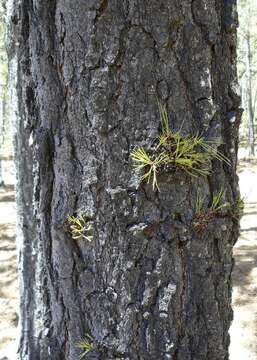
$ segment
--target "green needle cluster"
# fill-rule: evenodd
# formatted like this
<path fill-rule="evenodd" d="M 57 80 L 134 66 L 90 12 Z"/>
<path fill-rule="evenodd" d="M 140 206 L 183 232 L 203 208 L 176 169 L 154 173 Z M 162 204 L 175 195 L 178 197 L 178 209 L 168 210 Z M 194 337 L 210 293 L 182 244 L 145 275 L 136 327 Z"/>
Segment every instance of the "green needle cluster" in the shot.
<path fill-rule="evenodd" d="M 151 153 L 149 153 L 142 147 L 137 148 L 132 152 L 131 157 L 133 161 L 135 170 L 139 172 L 145 171 L 141 178 L 141 181 L 152 182 L 153 191 L 157 188 L 159 190 L 157 179 L 158 174 L 171 166 L 178 167 L 192 176 L 205 176 L 210 174 L 211 160 L 216 159 L 230 165 L 229 160 L 221 153 L 217 149 L 217 143 L 214 141 L 207 141 L 202 137 L 198 135 L 192 136 L 193 135 L 181 136 L 180 131 L 174 132 L 170 131 L 168 115 L 166 109 L 159 103 L 159 107 L 162 129 L 162 131 L 157 141 L 157 144 Z"/>
<path fill-rule="evenodd" d="M 93 238 L 93 228 L 92 224 L 90 224 L 88 220 L 84 215 L 83 213 L 80 213 L 76 216 L 68 216 L 68 218 L 69 230 L 72 235 L 73 240 L 78 240 L 82 238 L 86 239 L 86 240 L 91 242 Z"/>

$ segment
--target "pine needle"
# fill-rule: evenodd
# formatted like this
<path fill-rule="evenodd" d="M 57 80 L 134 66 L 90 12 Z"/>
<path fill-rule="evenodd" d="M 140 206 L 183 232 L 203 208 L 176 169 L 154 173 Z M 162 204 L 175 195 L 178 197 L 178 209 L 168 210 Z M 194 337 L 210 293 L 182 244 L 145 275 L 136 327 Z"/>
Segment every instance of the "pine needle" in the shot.
<path fill-rule="evenodd" d="M 94 340 L 89 334 L 86 334 L 85 337 L 78 341 L 75 345 L 78 348 L 82 350 L 84 351 L 80 354 L 79 359 L 83 359 L 89 352 L 95 349 Z"/>

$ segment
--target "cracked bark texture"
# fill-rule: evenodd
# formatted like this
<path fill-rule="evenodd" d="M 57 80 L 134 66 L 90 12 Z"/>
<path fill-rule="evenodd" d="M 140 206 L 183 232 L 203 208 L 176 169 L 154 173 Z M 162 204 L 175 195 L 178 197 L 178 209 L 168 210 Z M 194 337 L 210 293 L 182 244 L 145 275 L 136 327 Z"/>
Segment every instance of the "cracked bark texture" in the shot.
<path fill-rule="evenodd" d="M 18 108 L 16 145 L 18 184 L 21 298 L 21 338 L 19 352 L 21 360 L 77 360 L 80 352 L 75 343 L 87 333 L 94 338 L 96 349 L 87 355 L 87 359 L 123 359 L 228 360 L 229 328 L 232 318 L 231 291 L 232 249 L 238 235 L 238 222 L 228 217 L 213 220 L 203 234 L 195 234 L 192 228 L 197 191 L 210 203 L 213 192 L 225 188 L 227 201 L 234 203 L 238 195 L 236 172 L 237 136 L 240 113 L 236 74 L 236 35 L 237 17 L 235 0 L 50 0 L 16 0 L 10 18 L 11 43 L 9 51 L 10 60 L 17 59 L 17 84 Z M 133 170 L 129 154 L 135 146 L 143 146 L 147 149 L 158 135 L 160 126 L 156 96 L 165 105 L 170 116 L 170 127 L 185 134 L 202 134 L 208 139 L 220 139 L 220 150 L 231 159 L 231 167 L 216 161 L 212 162 L 212 172 L 209 177 L 194 178 L 180 172 L 162 174 L 159 179 L 160 193 L 152 191 L 151 185 L 139 184 L 139 177 Z M 91 243 L 84 240 L 73 241 L 65 226 L 67 216 L 82 211 L 94 222 L 94 238 Z"/>

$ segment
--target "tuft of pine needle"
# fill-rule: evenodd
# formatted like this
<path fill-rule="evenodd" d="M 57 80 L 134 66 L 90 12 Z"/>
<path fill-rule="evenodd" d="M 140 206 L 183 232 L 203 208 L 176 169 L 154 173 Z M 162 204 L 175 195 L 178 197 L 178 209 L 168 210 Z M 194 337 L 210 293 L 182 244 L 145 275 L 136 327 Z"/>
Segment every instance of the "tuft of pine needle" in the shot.
<path fill-rule="evenodd" d="M 148 184 L 152 178 L 152 182 L 153 190 L 155 190 L 155 188 L 159 189 L 157 181 L 157 174 L 159 170 L 159 167 L 167 161 L 166 157 L 168 156 L 164 153 L 165 152 L 159 154 L 155 157 L 150 157 L 143 148 L 138 148 L 133 151 L 131 155 L 136 171 L 140 171 L 145 168 L 145 173 L 141 177 L 141 181 L 142 181 L 146 180 Z"/>
<path fill-rule="evenodd" d="M 89 352 L 95 349 L 94 340 L 89 334 L 86 334 L 84 338 L 82 338 L 78 341 L 76 342 L 75 346 L 80 349 L 82 350 L 82 352 L 79 357 L 79 359 L 83 359 Z"/>
<path fill-rule="evenodd" d="M 73 216 L 68 216 L 67 220 L 69 224 L 69 230 L 71 233 L 73 239 L 76 240 L 83 238 L 90 242 L 92 241 L 93 237 L 93 228 L 92 224 L 89 223 L 87 219 L 84 215 L 83 213 L 79 213 L 77 216 L 71 215 Z"/>
<path fill-rule="evenodd" d="M 222 201 L 225 195 L 225 192 L 222 188 L 221 190 L 214 193 L 212 199 L 212 203 L 211 201 L 210 207 L 204 210 L 203 207 L 203 198 L 202 198 L 197 194 L 196 204 L 195 209 L 195 217 L 193 223 L 194 230 L 199 233 L 203 231 L 208 226 L 209 222 L 215 218 L 216 217 L 221 217 L 226 216 L 230 213 L 231 207 L 230 203 Z M 226 209 L 225 214 L 222 210 L 223 210 Z"/>
<path fill-rule="evenodd" d="M 200 196 L 198 192 L 197 191 L 196 204 L 195 209 L 196 215 L 198 215 L 202 212 L 204 204 L 204 198 Z"/>
<path fill-rule="evenodd" d="M 230 204 L 226 202 L 222 202 L 222 198 L 224 197 L 225 193 L 224 189 L 222 189 L 219 191 L 214 193 L 210 209 L 214 212 L 217 212 L 225 208 L 227 208 L 231 205 Z"/>
<path fill-rule="evenodd" d="M 134 150 L 131 155 L 136 171 L 142 171 L 146 172 L 141 177 L 141 181 L 146 180 L 148 184 L 151 180 L 153 189 L 159 190 L 157 179 L 157 175 L 168 165 L 172 165 L 183 170 L 191 176 L 206 176 L 210 174 L 211 162 L 214 159 L 230 165 L 229 159 L 223 154 L 217 150 L 218 144 L 215 140 L 211 141 L 207 141 L 202 137 L 198 135 L 188 135 L 183 137 L 179 131 L 175 132 L 172 132 L 169 125 L 169 118 L 165 107 L 158 101 L 161 124 L 161 133 L 158 139 L 158 142 L 151 154 L 147 153 L 144 148 L 140 147 Z"/>

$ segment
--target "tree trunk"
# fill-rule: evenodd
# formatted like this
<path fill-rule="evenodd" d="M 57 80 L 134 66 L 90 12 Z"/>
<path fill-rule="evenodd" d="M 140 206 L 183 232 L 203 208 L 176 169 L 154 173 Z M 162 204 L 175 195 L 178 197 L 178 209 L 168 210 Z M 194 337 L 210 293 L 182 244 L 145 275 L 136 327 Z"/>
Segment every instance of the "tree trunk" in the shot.
<path fill-rule="evenodd" d="M 0 158 L 0 187 L 3 187 L 4 185 L 3 175 L 2 168 L 2 161 Z"/>
<path fill-rule="evenodd" d="M 2 149 L 4 141 L 4 106 L 3 89 L 3 85 L 0 85 L 0 154 L 2 151 Z M 3 176 L 2 169 L 2 160 L 0 157 L 0 187 L 4 186 Z"/>
<path fill-rule="evenodd" d="M 117 1 L 113 0 L 67 1 L 20 0 L 15 2 L 11 22 L 15 51 L 9 51 L 10 59 L 18 59 L 17 84 L 19 113 L 15 152 L 18 159 L 18 201 L 20 216 L 21 339 L 19 352 L 21 359 L 46 360 L 77 359 L 81 352 L 76 343 L 86 334 L 91 335 L 94 349 L 87 354 L 86 359 L 130 359 L 219 360 L 228 359 L 229 329 L 232 317 L 231 291 L 232 249 L 238 235 L 238 221 L 230 217 L 218 217 L 209 222 L 204 232 L 200 234 L 194 231 L 192 226 L 198 189 L 209 203 L 213 193 L 224 188 L 227 202 L 234 203 L 238 197 L 236 171 L 237 133 L 240 115 L 236 81 L 236 2 L 189 0 Z M 182 171 L 166 173 L 159 177 L 160 192 L 152 190 L 151 184 L 141 183 L 133 168 L 130 155 L 135 146 L 149 147 L 158 135 L 160 128 L 157 98 L 165 105 L 170 116 L 170 126 L 184 134 L 202 134 L 207 138 L 221 140 L 219 150 L 231 159 L 231 167 L 214 159 L 209 177 L 192 177 Z M 74 240 L 66 227 L 67 216 L 83 212 L 94 226 L 93 241 Z"/>
<path fill-rule="evenodd" d="M 249 155 L 251 156 L 255 156 L 255 145 L 254 126 L 254 103 L 252 97 L 252 78 L 251 67 L 252 57 L 251 48 L 250 35 L 249 28 L 246 35 L 246 68 L 247 90 L 247 103 L 248 125 L 248 137 Z"/>

